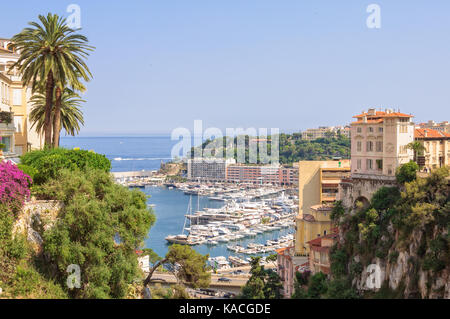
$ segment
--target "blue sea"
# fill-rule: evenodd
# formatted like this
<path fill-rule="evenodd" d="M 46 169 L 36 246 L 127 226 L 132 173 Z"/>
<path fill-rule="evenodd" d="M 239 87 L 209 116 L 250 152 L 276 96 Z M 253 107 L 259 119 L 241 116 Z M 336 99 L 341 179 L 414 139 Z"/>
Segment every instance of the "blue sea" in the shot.
<path fill-rule="evenodd" d="M 128 171 L 151 170 L 156 170 L 160 168 L 161 162 L 168 162 L 171 158 L 171 153 L 172 147 L 179 141 L 172 141 L 170 136 L 154 135 L 156 136 L 134 137 L 61 137 L 61 146 L 68 148 L 72 148 L 79 147 L 83 149 L 90 150 L 106 155 L 107 158 L 111 160 L 113 172 Z"/>
<path fill-rule="evenodd" d="M 82 149 L 91 150 L 105 155 L 112 161 L 112 171 L 158 170 L 162 161 L 166 162 L 170 160 L 171 149 L 178 141 L 171 141 L 170 136 L 147 136 L 145 137 L 62 137 L 61 146 L 68 148 L 78 147 Z M 149 186 L 141 190 L 150 196 L 147 203 L 155 205 L 153 209 L 156 216 L 156 222 L 150 230 L 145 243 L 146 248 L 151 248 L 160 256 L 164 256 L 169 248 L 165 240 L 166 235 L 176 235 L 182 232 L 184 221 L 184 217 L 187 212 L 190 197 L 179 190 L 162 187 Z M 203 254 L 208 254 L 213 257 L 220 256 L 228 256 L 236 253 L 226 250 L 227 243 L 221 243 L 215 246 L 204 245 L 194 246 L 194 249 Z M 240 241 L 229 243 L 244 246 L 251 242 L 264 243 L 268 240 L 277 238 L 288 233 L 286 229 L 258 235 L 256 237 L 244 239 Z M 216 208 L 223 206 L 223 202 L 212 201 L 205 197 L 192 196 L 192 212 L 205 207 Z M 249 257 L 242 254 L 240 257 Z"/>

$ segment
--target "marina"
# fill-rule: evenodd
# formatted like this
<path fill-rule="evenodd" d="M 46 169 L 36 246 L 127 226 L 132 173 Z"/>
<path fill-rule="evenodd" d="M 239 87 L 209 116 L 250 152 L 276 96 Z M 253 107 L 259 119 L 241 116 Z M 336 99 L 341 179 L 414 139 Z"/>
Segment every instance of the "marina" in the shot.
<path fill-rule="evenodd" d="M 288 245 L 290 241 L 285 241 L 275 244 L 277 240 L 288 238 L 293 234 L 295 207 L 291 198 L 285 197 L 286 203 L 290 203 L 294 206 L 281 205 L 281 196 L 259 202 L 229 203 L 212 200 L 206 196 L 188 195 L 178 188 L 170 189 L 166 187 L 154 187 L 148 186 L 141 190 L 150 196 L 148 205 L 153 205 L 157 220 L 155 224 L 150 231 L 149 236 L 145 243 L 147 248 L 152 248 L 158 255 L 163 256 L 171 243 L 188 244 L 193 246 L 196 251 L 203 254 L 207 254 L 211 257 L 224 257 L 230 265 L 246 265 L 251 256 L 266 256 L 274 253 L 274 249 Z M 218 216 L 222 217 L 222 221 L 217 220 Z M 230 248 L 243 247 L 236 250 Z"/>

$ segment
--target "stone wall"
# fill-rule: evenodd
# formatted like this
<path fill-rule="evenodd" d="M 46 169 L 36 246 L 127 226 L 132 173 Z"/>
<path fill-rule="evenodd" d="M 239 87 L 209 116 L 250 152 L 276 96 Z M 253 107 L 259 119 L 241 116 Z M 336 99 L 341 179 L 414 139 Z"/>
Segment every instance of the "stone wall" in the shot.
<path fill-rule="evenodd" d="M 354 177 L 353 175 L 351 179 L 343 180 L 339 186 L 338 199 L 342 201 L 343 205 L 348 208 L 353 208 L 357 200 L 364 199 L 370 201 L 373 195 L 379 188 L 384 187 L 392 187 L 396 185 L 395 179 L 384 178 L 380 176 L 368 177 Z"/>
<path fill-rule="evenodd" d="M 59 201 L 42 201 L 33 199 L 28 202 L 26 202 L 13 227 L 13 234 L 24 234 L 29 242 L 37 254 L 42 251 L 42 243 L 43 241 L 41 235 L 44 231 L 53 226 L 57 219 L 59 213 L 63 206 L 63 203 Z"/>

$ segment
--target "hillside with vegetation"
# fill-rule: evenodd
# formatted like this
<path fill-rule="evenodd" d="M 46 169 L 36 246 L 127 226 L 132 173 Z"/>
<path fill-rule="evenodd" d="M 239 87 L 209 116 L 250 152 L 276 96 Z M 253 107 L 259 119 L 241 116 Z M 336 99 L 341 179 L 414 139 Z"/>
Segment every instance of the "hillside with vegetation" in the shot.
<path fill-rule="evenodd" d="M 54 149 L 27 153 L 22 159 L 21 169 L 7 162 L 0 163 L 0 179 L 7 181 L 9 185 L 6 192 L 3 182 L 0 203 L 0 249 L 2 274 L 0 278 L 0 286 L 3 291 L 2 297 L 22 298 L 126 298 L 130 286 L 138 279 L 142 282 L 143 275 L 138 265 L 135 250 L 141 246 L 155 220 L 154 214 L 147 206 L 147 197 L 141 192 L 115 184 L 109 173 L 110 163 L 104 156 L 92 152 L 77 150 Z M 42 214 L 27 215 L 22 208 L 25 203 L 30 197 L 47 202 L 60 202 L 61 208 L 53 219 L 44 218 Z M 80 269 L 80 286 L 72 289 L 67 284 L 69 265 L 77 265 Z M 23 231 L 17 231 L 19 225 L 25 225 Z M 24 171 L 30 172 L 31 178 Z"/>
<path fill-rule="evenodd" d="M 285 134 L 279 134 L 279 155 L 280 163 L 287 165 L 304 160 L 329 160 L 334 157 L 349 158 L 350 154 L 350 139 L 342 135 L 326 137 L 309 141 L 301 139 L 301 133 Z M 236 147 L 238 143 L 238 137 L 230 138 L 224 137 L 211 140 L 206 140 L 201 146 L 201 151 L 207 149 L 206 156 L 214 156 L 219 155 L 226 158 L 227 150 L 233 150 L 234 159 L 238 159 Z M 243 138 L 245 142 L 245 161 L 249 164 L 249 150 L 251 142 L 255 137 L 244 136 Z M 255 145 L 258 151 L 257 163 L 264 162 L 263 154 L 259 154 L 259 146 Z M 268 136 L 267 154 L 271 155 L 271 136 Z M 200 146 L 191 150 L 191 157 L 200 150 Z"/>
<path fill-rule="evenodd" d="M 373 196 L 368 207 L 358 204 L 355 209 L 344 207 L 340 201 L 335 205 L 332 217 L 340 230 L 340 240 L 333 248 L 330 255 L 331 263 L 331 275 L 329 279 L 321 272 L 307 279 L 298 273 L 294 298 L 450 298 L 450 205 L 449 172 L 448 168 L 437 169 L 425 178 L 416 178 L 417 165 L 412 162 L 401 167 L 397 173 L 398 187 L 381 187 Z M 367 289 L 366 283 L 368 275 L 367 268 L 370 264 L 378 266 L 385 279 L 381 284 L 381 288 L 375 292 Z"/>

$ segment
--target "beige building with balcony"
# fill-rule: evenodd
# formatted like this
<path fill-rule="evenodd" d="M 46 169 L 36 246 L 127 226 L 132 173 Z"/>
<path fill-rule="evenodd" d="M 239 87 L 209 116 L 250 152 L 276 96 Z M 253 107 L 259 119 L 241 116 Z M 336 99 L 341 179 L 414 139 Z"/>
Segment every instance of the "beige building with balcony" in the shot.
<path fill-rule="evenodd" d="M 382 186 L 394 186 L 396 182 L 395 174 L 398 167 L 413 160 L 414 156 L 413 150 L 408 147 L 408 144 L 414 141 L 414 124 L 411 120 L 413 116 L 388 109 L 384 111 L 377 111 L 373 108 L 361 114 L 353 117 L 358 120 L 351 124 L 351 177 L 342 181 L 339 188 L 338 199 L 342 201 L 344 206 L 348 208 L 355 208 L 358 201 L 364 205 L 368 205 L 374 193 Z"/>
<path fill-rule="evenodd" d="M 369 109 L 368 111 L 353 117 L 358 120 L 351 124 L 351 167 L 352 177 L 363 176 L 373 176 L 375 175 L 395 178 L 396 168 L 403 164 L 407 163 L 413 159 L 413 151 L 406 146 L 414 140 L 414 124 L 411 120 L 413 116 L 389 110 L 383 111 L 377 111 L 374 109 Z"/>
<path fill-rule="evenodd" d="M 320 236 L 326 235 L 331 229 L 331 222 L 330 218 L 331 204 L 335 202 L 337 198 L 338 190 L 341 180 L 349 177 L 350 173 L 350 160 L 336 160 L 332 161 L 302 161 L 298 163 L 299 173 L 299 211 L 296 218 L 295 255 L 306 255 L 309 251 L 307 242 Z"/>
<path fill-rule="evenodd" d="M 18 60 L 19 55 L 12 51 L 11 42 L 6 39 L 0 39 L 0 112 L 13 112 L 12 117 L 14 130 L 14 134 L 11 136 L 11 123 L 8 130 L 0 128 L 0 136 L 3 136 L 5 141 L 11 140 L 13 148 L 12 152 L 16 153 L 19 156 L 32 149 L 41 149 L 43 145 L 43 139 L 32 129 L 28 117 L 31 107 L 29 100 L 31 97 L 31 88 L 24 88 L 22 83 L 20 74 L 16 71 L 9 72 L 10 67 Z"/>

